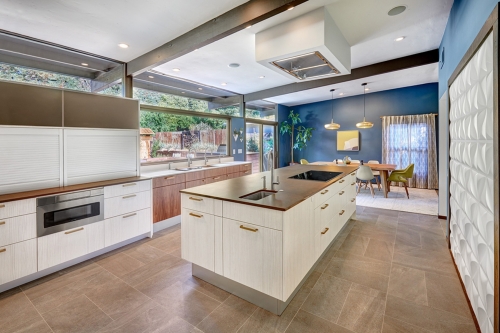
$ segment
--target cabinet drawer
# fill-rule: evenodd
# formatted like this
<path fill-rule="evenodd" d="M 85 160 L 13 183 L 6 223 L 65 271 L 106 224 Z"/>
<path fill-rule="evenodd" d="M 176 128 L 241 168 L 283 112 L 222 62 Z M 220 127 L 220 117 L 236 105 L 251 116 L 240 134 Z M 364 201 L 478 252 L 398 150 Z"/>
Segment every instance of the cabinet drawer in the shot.
<path fill-rule="evenodd" d="M 22 200 L 0 203 L 0 219 L 4 219 L 17 216 L 29 214 L 36 213 L 36 199 L 28 199 Z"/>
<path fill-rule="evenodd" d="M 235 173 L 239 173 L 240 169 L 240 165 L 232 165 L 234 166 L 230 166 L 226 167 L 226 170 L 227 174 Z"/>
<path fill-rule="evenodd" d="M 246 163 L 248 164 L 244 164 L 240 165 L 239 171 L 242 172 L 247 171 L 251 171 L 252 169 L 252 164 L 250 163 Z"/>
<path fill-rule="evenodd" d="M 357 178 L 356 177 L 356 171 L 353 172 L 347 176 L 344 178 L 346 178 L 348 183 L 349 183 L 349 185 L 353 183 L 353 182 L 355 183 Z"/>
<path fill-rule="evenodd" d="M 228 173 L 227 175 L 227 179 L 239 178 L 237 177 L 241 176 L 239 174 L 239 172 L 235 173 Z"/>
<path fill-rule="evenodd" d="M 207 168 L 205 171 L 205 178 L 213 178 L 227 174 L 227 168 L 225 167 L 216 167 L 212 168 Z"/>
<path fill-rule="evenodd" d="M 160 187 L 153 189 L 153 221 L 154 223 L 177 216 L 181 214 L 181 194 L 179 191 L 185 189 L 185 183 L 181 183 L 173 185 Z"/>
<path fill-rule="evenodd" d="M 283 279 L 282 272 L 282 232 L 267 228 L 223 218 L 223 270 L 224 276 L 228 278 L 276 298 L 282 299 L 282 283 Z"/>
<path fill-rule="evenodd" d="M 201 170 L 203 171 L 199 171 L 187 172 L 185 175 L 186 182 L 187 182 L 204 179 L 205 177 L 205 171 Z"/>
<path fill-rule="evenodd" d="M 205 197 L 187 194 L 182 193 L 181 202 L 182 208 L 185 208 L 209 214 L 214 214 L 214 199 L 209 198 Z"/>
<path fill-rule="evenodd" d="M 283 230 L 283 212 L 281 211 L 241 204 L 225 201 L 223 201 L 223 217 L 234 220 L 248 223 L 278 230 Z"/>
<path fill-rule="evenodd" d="M 151 230 L 151 209 L 150 208 L 111 218 L 104 221 L 105 235 L 105 246 L 107 247 L 132 238 L 146 233 Z"/>
<path fill-rule="evenodd" d="M 28 275 L 37 272 L 37 239 L 33 239 L 2 247 L 0 245 L 0 285 Z"/>
<path fill-rule="evenodd" d="M 153 179 L 153 188 L 160 187 L 177 184 L 186 182 L 186 175 L 184 174 L 177 174 L 175 175 L 170 175 L 162 177 L 158 177 Z"/>
<path fill-rule="evenodd" d="M 19 216 L 11 218 L 5 219 L 0 219 L 0 247 L 30 239 L 36 238 L 36 214 L 34 213 L 32 214 Z"/>
<path fill-rule="evenodd" d="M 38 270 L 42 270 L 82 256 L 88 253 L 87 238 L 87 226 L 83 226 L 38 238 Z"/>
<path fill-rule="evenodd" d="M 243 171 L 239 172 L 239 176 L 242 177 L 242 176 L 251 175 L 252 173 L 252 171 L 250 170 L 245 170 L 247 171 Z"/>
<path fill-rule="evenodd" d="M 211 271 L 215 271 L 215 232 L 214 215 L 199 212 L 184 208 L 182 209 L 181 237 L 181 242 L 182 258 L 207 269 Z"/>
<path fill-rule="evenodd" d="M 226 180 L 228 179 L 226 174 L 221 174 L 223 175 L 220 175 L 208 178 L 205 179 L 205 183 L 208 184 L 217 182 L 221 181 Z"/>
<path fill-rule="evenodd" d="M 107 219 L 111 217 L 121 215 L 132 212 L 151 207 L 151 191 L 146 191 L 137 193 L 129 194 L 117 197 L 109 198 L 104 200 L 104 218 Z"/>
<path fill-rule="evenodd" d="M 205 179 L 197 179 L 199 180 L 195 180 L 186 182 L 186 188 L 191 188 L 193 187 L 205 185 L 206 183 Z"/>
<path fill-rule="evenodd" d="M 342 190 L 342 188 L 346 186 L 347 183 L 345 177 L 344 178 L 337 181 L 321 191 L 315 194 L 313 197 L 314 206 L 317 207 L 322 204 L 327 200 Z"/>
<path fill-rule="evenodd" d="M 142 181 L 134 182 L 104 187 L 104 199 L 109 198 L 126 195 L 139 192 L 148 191 L 151 189 L 151 180 L 146 180 Z"/>

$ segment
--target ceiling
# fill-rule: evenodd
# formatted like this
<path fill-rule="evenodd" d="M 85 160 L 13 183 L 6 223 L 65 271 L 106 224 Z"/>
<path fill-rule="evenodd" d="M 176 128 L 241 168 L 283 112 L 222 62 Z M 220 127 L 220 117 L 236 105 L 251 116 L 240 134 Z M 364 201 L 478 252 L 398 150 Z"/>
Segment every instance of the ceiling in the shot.
<path fill-rule="evenodd" d="M 0 8 L 0 29 L 9 31 L 73 48 L 117 60 L 127 62 L 191 30 L 217 16 L 248 1 L 249 0 L 167 0 L 145 0 L 139 1 L 127 0 L 2 0 Z M 129 48 L 123 49 L 117 45 L 121 43 L 129 44 Z"/>
<path fill-rule="evenodd" d="M 310 0 L 292 10 L 282 13 L 242 31 L 236 33 L 158 67 L 155 70 L 171 75 L 222 88 L 241 94 L 245 94 L 292 83 L 294 81 L 257 63 L 255 59 L 255 37 L 256 33 L 325 5 L 352 48 L 352 69 L 438 48 L 445 28 L 453 0 L 385 0 L 381 2 L 372 0 Z M 421 71 L 405 81 L 405 85 L 415 85 L 421 82 L 437 82 L 437 75 L 426 75 Z M 387 13 L 391 8 L 403 4 L 407 6 L 407 10 L 398 16 L 388 17 Z M 280 100 L 283 104 L 299 103 L 295 97 L 286 95 L 270 100 Z M 227 67 L 231 63 L 239 63 L 241 67 L 235 68 Z M 401 36 L 407 37 L 402 41 L 396 43 L 394 39 Z M 306 93 L 293 94 L 305 97 L 310 91 Z M 179 68 L 180 72 L 174 72 L 173 68 Z M 303 104 L 308 99 L 303 99 Z M 389 82 L 387 86 L 393 86 Z"/>
<path fill-rule="evenodd" d="M 335 89 L 333 96 L 334 99 L 348 97 L 363 94 L 362 83 L 368 83 L 367 87 L 369 89 L 366 93 L 370 93 L 411 86 L 436 82 L 438 81 L 438 63 L 427 65 L 369 77 L 328 86 L 303 91 L 271 98 L 266 100 L 279 104 L 289 106 L 293 106 L 327 100 L 332 98 L 331 89 Z"/>

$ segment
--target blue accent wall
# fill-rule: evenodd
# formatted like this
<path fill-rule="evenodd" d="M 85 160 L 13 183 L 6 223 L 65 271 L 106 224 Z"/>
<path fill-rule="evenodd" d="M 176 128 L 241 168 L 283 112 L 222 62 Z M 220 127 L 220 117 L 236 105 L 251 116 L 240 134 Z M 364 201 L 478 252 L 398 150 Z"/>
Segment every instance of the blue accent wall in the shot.
<path fill-rule="evenodd" d="M 440 47 L 440 55 L 444 46 L 445 49 L 445 61 L 443 66 L 439 72 L 439 97 L 442 97 L 447 89 L 447 83 L 453 72 L 463 57 L 491 13 L 497 4 L 499 0 L 455 0 L 453 4 L 447 24 Z"/>
<path fill-rule="evenodd" d="M 282 167 L 287 166 L 290 161 L 290 140 L 289 136 L 282 136 L 279 132 L 279 126 L 278 128 L 278 134 L 279 138 L 278 140 L 279 144 L 278 167 Z M 289 107 L 282 105 L 278 105 L 278 124 L 288 119 L 289 111 Z"/>
<path fill-rule="evenodd" d="M 245 133 L 245 125 L 244 118 L 238 118 L 234 117 L 236 118 L 231 118 L 230 125 L 230 135 L 228 139 L 231 140 L 231 149 L 235 151 L 233 155 L 235 161 L 245 161 L 245 141 L 241 142 L 239 136 L 236 141 L 234 140 L 233 135 L 233 131 L 235 130 L 239 131 L 240 128 L 243 128 L 243 136 Z M 242 149 L 242 153 L 238 153 L 238 149 Z"/>
<path fill-rule="evenodd" d="M 438 83 L 431 83 L 422 85 L 366 94 L 366 120 L 373 122 L 375 126 L 370 129 L 359 129 L 360 135 L 360 152 L 337 152 L 337 131 L 325 130 L 324 125 L 331 122 L 332 100 L 290 107 L 280 107 L 278 118 L 280 122 L 286 119 L 291 109 L 299 113 L 305 126 L 312 127 L 316 129 L 311 140 L 302 152 L 296 150 L 294 154 L 296 163 L 303 157 L 309 161 L 332 161 L 338 158 L 342 158 L 347 155 L 354 159 L 365 160 L 377 160 L 382 162 L 382 124 L 380 116 L 408 115 L 434 113 L 438 113 Z M 342 126 L 340 130 L 358 130 L 355 125 L 363 119 L 363 95 L 333 99 L 334 121 Z M 287 165 L 290 161 L 289 144 L 288 137 L 280 136 L 280 167 Z"/>

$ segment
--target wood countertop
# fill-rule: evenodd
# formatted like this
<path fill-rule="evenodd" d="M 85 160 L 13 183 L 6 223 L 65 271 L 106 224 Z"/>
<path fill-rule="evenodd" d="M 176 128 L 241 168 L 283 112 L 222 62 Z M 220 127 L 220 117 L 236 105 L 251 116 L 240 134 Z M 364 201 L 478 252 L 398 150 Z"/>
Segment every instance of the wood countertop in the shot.
<path fill-rule="evenodd" d="M 257 201 L 239 198 L 240 197 L 263 189 L 263 182 L 262 177 L 266 176 L 267 191 L 271 189 L 271 172 L 264 172 L 218 182 L 182 190 L 180 192 L 182 193 L 206 197 L 270 209 L 285 211 L 291 208 L 358 169 L 358 166 L 305 165 L 296 165 L 283 168 L 276 169 L 274 175 L 280 177 L 280 185 L 275 185 L 275 190 L 280 191 L 274 194 Z M 342 172 L 342 174 L 327 182 L 296 179 L 290 179 L 290 177 L 310 170 L 338 172 Z"/>
<path fill-rule="evenodd" d="M 127 178 L 123 178 L 104 181 L 80 184 L 68 186 L 59 187 L 29 191 L 0 195 L 0 203 L 13 201 L 34 198 L 51 195 L 62 193 L 89 189 L 91 188 L 108 186 L 121 184 L 140 181 L 145 180 L 151 179 L 147 177 L 129 177 Z"/>

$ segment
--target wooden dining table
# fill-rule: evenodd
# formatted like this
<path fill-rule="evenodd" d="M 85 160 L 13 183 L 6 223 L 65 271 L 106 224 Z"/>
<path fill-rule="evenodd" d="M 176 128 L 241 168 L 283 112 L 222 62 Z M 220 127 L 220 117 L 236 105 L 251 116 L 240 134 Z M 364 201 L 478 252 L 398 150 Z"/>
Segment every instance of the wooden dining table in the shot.
<path fill-rule="evenodd" d="M 380 175 L 382 188 L 385 198 L 387 198 L 390 191 L 390 186 L 387 181 L 389 176 L 389 172 L 396 169 L 397 165 L 393 164 L 374 164 L 364 163 L 364 165 L 368 166 L 374 171 L 379 171 Z M 359 166 L 359 163 L 353 163 L 345 165 L 346 164 L 340 163 L 336 164 L 335 162 L 327 162 L 320 161 L 316 162 L 310 163 L 310 165 L 324 165 L 347 166 Z"/>

